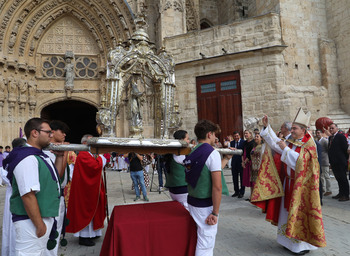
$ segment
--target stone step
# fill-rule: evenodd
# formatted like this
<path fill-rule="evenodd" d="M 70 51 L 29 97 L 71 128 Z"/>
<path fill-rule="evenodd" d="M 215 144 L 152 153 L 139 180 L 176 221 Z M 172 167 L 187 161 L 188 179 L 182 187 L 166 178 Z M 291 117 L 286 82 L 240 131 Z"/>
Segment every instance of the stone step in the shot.
<path fill-rule="evenodd" d="M 337 124 L 339 129 L 344 131 L 346 132 L 349 130 L 350 126 L 350 115 L 340 109 L 332 111 L 327 115 L 334 123 L 336 123 Z"/>

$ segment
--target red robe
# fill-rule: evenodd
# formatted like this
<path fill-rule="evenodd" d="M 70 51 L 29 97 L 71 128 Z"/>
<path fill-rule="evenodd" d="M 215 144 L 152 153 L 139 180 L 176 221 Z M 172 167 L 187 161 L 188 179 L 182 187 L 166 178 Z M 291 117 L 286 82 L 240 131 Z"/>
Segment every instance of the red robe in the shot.
<path fill-rule="evenodd" d="M 103 162 L 101 156 L 96 159 L 88 152 L 83 151 L 78 154 L 74 169 L 74 173 L 71 185 L 69 201 L 69 206 L 67 212 L 67 217 L 69 221 L 66 231 L 70 233 L 75 233 L 80 231 L 90 224 L 93 220 L 93 228 L 95 231 L 104 227 L 104 221 L 106 217 L 106 201 L 104 184 L 102 178 L 102 174 Z"/>

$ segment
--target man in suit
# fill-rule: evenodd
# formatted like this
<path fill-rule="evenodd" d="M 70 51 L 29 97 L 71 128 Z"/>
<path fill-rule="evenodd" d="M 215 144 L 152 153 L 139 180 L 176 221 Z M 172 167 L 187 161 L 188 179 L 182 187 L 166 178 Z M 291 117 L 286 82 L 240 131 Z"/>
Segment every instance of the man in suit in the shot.
<path fill-rule="evenodd" d="M 338 128 L 336 124 L 331 124 L 329 128 L 331 135 L 329 138 L 328 149 L 329 161 L 333 171 L 335 177 L 338 183 L 339 189 L 339 193 L 335 196 L 331 197 L 340 201 L 349 201 L 349 184 L 346 176 L 348 155 L 347 150 L 348 146 L 346 137 L 342 134 L 338 132 Z"/>
<path fill-rule="evenodd" d="M 282 133 L 284 139 L 285 137 L 286 141 L 291 135 L 291 131 L 292 123 L 287 121 L 285 121 L 281 126 L 280 132 Z"/>
<path fill-rule="evenodd" d="M 234 155 L 232 158 L 231 164 L 232 178 L 233 176 L 234 191 L 235 191 L 232 197 L 236 197 L 241 198 L 243 197 L 245 192 L 245 188 L 242 184 L 243 172 L 242 161 L 242 157 L 239 155 Z M 244 140 L 240 138 L 240 135 L 238 131 L 234 131 L 233 135 L 234 139 L 230 144 L 230 147 L 234 149 L 243 149 L 245 141 Z M 240 179 L 240 184 L 238 180 L 238 179 Z"/>

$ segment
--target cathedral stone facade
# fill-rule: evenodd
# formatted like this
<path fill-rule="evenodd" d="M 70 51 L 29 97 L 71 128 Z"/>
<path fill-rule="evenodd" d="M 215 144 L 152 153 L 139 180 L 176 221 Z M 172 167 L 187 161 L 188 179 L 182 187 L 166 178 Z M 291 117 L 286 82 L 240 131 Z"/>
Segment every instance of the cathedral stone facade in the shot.
<path fill-rule="evenodd" d="M 338 121 L 342 128 L 349 128 L 350 100 L 350 73 L 348 69 L 350 62 L 349 44 L 350 40 L 350 2 L 345 0 L 320 0 L 304 1 L 282 0 L 86 0 L 0 0 L 0 145 L 10 144 L 30 117 L 39 116 L 50 119 L 60 119 L 68 123 L 72 130 L 70 140 L 76 144 L 83 133 L 91 133 L 95 136 L 96 113 L 101 103 L 101 91 L 106 85 L 106 69 L 108 52 L 122 42 L 127 42 L 135 30 L 135 18 L 141 14 L 146 16 L 148 37 L 154 44 L 155 53 L 164 48 L 175 59 L 176 99 L 184 128 L 193 136 L 193 127 L 199 118 L 208 118 L 220 124 L 223 129 L 223 136 L 243 128 L 244 121 L 252 117 L 260 118 L 264 113 L 268 114 L 274 127 L 278 128 L 283 120 L 292 120 L 299 106 L 312 112 L 312 123 L 319 117 L 328 116 Z M 122 123 L 123 115 L 117 118 Z"/>

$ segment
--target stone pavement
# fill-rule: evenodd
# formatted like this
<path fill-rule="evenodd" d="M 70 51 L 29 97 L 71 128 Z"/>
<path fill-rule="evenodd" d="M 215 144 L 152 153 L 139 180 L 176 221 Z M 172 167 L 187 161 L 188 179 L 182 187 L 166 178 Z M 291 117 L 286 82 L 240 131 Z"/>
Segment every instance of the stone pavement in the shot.
<path fill-rule="evenodd" d="M 260 210 L 253 206 L 244 199 L 249 197 L 249 189 L 243 199 L 223 196 L 220 211 L 219 227 L 214 255 L 227 256 L 250 256 L 257 255 L 261 256 L 276 255 L 292 255 L 276 243 L 276 227 L 265 221 L 265 217 Z M 341 256 L 350 255 L 350 201 L 346 202 L 339 202 L 328 196 L 323 200 L 323 217 L 326 235 L 327 246 L 307 255 Z M 135 196 L 134 191 L 131 190 L 131 181 L 129 173 L 123 173 L 107 170 L 109 213 L 110 215 L 115 205 L 132 204 Z M 68 243 L 67 247 L 60 247 L 58 256 L 85 256 L 99 255 L 100 250 L 103 241 L 103 237 L 96 240 L 96 246 L 92 247 L 79 246 L 78 239 L 71 234 L 67 234 Z M 148 196 L 151 202 L 166 201 L 171 199 L 167 191 L 160 193 L 157 192 L 158 176 L 154 174 L 154 179 L 152 189 L 153 193 L 148 191 Z M 231 173 L 229 169 L 225 169 L 224 173 L 231 195 L 233 191 Z M 0 219 L 2 220 L 2 212 L 5 195 L 5 187 L 0 187 Z M 333 195 L 337 193 L 337 184 L 333 177 L 332 181 Z M 136 203 L 146 203 L 141 200 Z M 2 231 L 2 221 L 0 225 Z M 103 232 L 104 235 L 106 227 Z"/>

